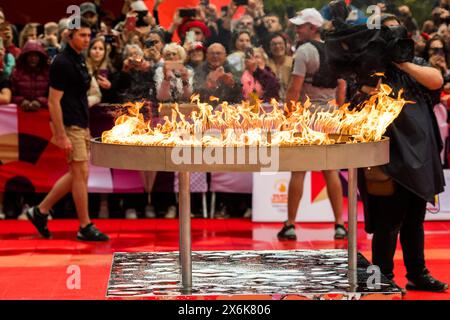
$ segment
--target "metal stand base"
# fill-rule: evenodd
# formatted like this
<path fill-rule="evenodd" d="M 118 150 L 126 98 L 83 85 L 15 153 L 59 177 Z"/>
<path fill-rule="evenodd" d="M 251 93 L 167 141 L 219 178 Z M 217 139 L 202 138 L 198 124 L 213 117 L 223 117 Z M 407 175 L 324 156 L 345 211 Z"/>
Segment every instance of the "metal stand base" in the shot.
<path fill-rule="evenodd" d="M 192 280 L 192 271 L 191 232 L 191 216 L 190 193 L 190 179 L 189 172 L 179 172 L 179 226 L 180 242 L 179 246 L 180 250 L 180 259 L 182 279 L 182 284 L 186 294 L 190 293 L 193 285 Z M 348 280 L 353 291 L 355 291 L 358 284 L 357 259 L 357 169 L 351 167 L 348 171 L 349 175 L 348 179 L 349 183 L 348 220 L 349 227 L 348 244 Z"/>
<path fill-rule="evenodd" d="M 345 250 L 284 250 L 280 251 L 243 251 L 193 252 L 193 288 L 188 294 L 181 281 L 179 257 L 177 252 L 133 253 L 115 253 L 107 293 L 108 298 L 117 299 L 122 298 L 131 299 L 184 299 L 187 295 L 191 299 L 231 299 L 363 299 L 401 299 L 401 293 L 395 285 L 382 275 L 375 276 L 367 260 L 361 254 L 357 256 L 358 272 L 358 282 L 354 288 L 348 276 L 347 254 Z"/>

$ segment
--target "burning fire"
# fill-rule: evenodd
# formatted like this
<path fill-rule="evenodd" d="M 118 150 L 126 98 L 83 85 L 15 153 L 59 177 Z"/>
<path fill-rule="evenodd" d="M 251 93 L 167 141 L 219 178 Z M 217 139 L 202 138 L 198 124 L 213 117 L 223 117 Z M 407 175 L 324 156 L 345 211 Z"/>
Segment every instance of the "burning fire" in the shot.
<path fill-rule="evenodd" d="M 164 122 L 151 128 L 150 121 L 146 122 L 139 111 L 143 103 L 128 104 L 128 114 L 120 116 L 111 130 L 102 133 L 102 142 L 107 143 L 152 146 L 276 146 L 319 145 L 340 143 L 343 137 L 352 137 L 343 142 L 348 143 L 368 142 L 380 140 L 388 127 L 400 113 L 405 104 L 410 103 L 402 98 L 402 92 L 395 98 L 391 96 L 392 88 L 382 83 L 379 90 L 366 101 L 356 110 L 348 111 L 348 103 L 331 112 L 323 111 L 311 111 L 311 104 L 308 99 L 304 105 L 292 102 L 289 110 L 287 103 L 281 108 L 276 100 L 271 101 L 271 112 L 266 111 L 259 100 L 253 105 L 248 102 L 230 106 L 227 102 L 222 102 L 219 108 L 215 110 L 207 103 L 200 102 L 198 95 L 194 95 L 191 101 L 197 105 L 199 111 L 193 111 L 188 118 L 180 112 L 178 104 L 173 104 L 171 117 L 164 117 Z M 211 102 L 218 98 L 211 97 Z"/>

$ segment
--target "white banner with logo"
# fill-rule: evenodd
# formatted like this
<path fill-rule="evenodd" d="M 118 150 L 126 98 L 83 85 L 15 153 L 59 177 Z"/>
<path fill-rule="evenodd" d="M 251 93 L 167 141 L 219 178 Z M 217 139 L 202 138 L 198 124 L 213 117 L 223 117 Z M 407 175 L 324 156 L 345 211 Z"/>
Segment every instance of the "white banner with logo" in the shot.
<path fill-rule="evenodd" d="M 446 183 L 445 191 L 438 196 L 438 202 L 437 206 L 433 207 L 429 206 L 429 211 L 427 214 L 427 220 L 450 220 L 450 169 L 446 169 L 448 170 L 444 170 L 445 179 Z M 430 212 L 437 212 L 438 213 L 432 213 Z"/>
<path fill-rule="evenodd" d="M 253 201 L 252 220 L 256 222 L 284 222 L 287 218 L 287 194 L 290 177 L 290 173 L 275 173 L 271 175 L 263 175 L 259 173 L 253 173 Z M 326 191 L 326 185 L 322 177 L 320 172 L 307 172 L 305 179 L 303 196 L 298 210 L 297 219 L 298 222 L 333 222 L 334 218 L 331 206 Z M 435 214 L 427 213 L 427 220 L 450 220 L 450 170 L 445 170 L 446 186 L 445 192 L 439 195 L 439 203 L 436 208 L 439 212 Z M 358 204 L 358 220 L 363 222 L 363 215 L 361 203 Z M 347 199 L 344 197 L 344 214 L 345 220 L 347 215 Z M 341 173 L 345 182 L 346 173 Z"/>

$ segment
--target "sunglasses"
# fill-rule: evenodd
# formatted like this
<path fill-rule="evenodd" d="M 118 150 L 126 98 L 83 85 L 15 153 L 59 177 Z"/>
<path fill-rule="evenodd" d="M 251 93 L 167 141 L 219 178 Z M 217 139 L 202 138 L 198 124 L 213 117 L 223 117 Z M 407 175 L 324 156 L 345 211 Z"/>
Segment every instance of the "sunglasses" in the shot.
<path fill-rule="evenodd" d="M 440 55 L 444 56 L 445 54 L 444 48 L 430 48 L 430 52 L 435 55 Z"/>

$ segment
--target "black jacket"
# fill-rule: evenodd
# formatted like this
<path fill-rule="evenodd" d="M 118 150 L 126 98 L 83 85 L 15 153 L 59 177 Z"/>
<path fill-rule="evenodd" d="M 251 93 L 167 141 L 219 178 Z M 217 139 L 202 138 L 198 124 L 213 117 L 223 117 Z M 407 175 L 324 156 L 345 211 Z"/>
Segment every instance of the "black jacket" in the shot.
<path fill-rule="evenodd" d="M 399 184 L 427 202 L 434 203 L 434 196 L 444 191 L 445 180 L 439 154 L 442 149 L 442 143 L 433 109 L 434 105 L 440 100 L 436 99 L 436 92 L 431 91 L 419 84 L 407 74 L 393 66 L 386 70 L 386 78 L 384 82 L 393 88 L 395 93 L 404 88 L 404 99 L 415 102 L 415 104 L 406 104 L 401 113 L 388 128 L 385 135 L 390 138 L 390 163 L 382 167 L 383 171 L 395 180 Z M 376 212 L 368 204 L 363 173 L 360 169 L 359 182 L 360 192 L 364 203 L 365 215 L 365 227 L 367 232 L 373 232 L 372 218 Z M 414 63 L 421 65 L 427 65 L 423 59 L 415 58 Z"/>

